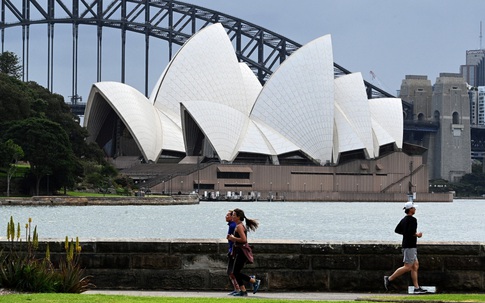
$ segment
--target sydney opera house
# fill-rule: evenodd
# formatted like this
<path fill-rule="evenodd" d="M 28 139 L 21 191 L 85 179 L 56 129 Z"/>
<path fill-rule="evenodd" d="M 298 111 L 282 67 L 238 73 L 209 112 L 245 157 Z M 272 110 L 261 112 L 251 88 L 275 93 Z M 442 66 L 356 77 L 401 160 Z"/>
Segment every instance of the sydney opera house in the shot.
<path fill-rule="evenodd" d="M 113 161 L 129 175 L 153 192 L 176 193 L 198 192 L 207 196 L 234 198 L 250 197 L 275 200 L 341 200 L 356 199 L 377 201 L 376 194 L 384 195 L 387 200 L 404 200 L 409 192 L 428 193 L 427 167 L 423 162 L 422 151 L 403 144 L 403 114 L 401 100 L 396 98 L 368 99 L 362 75 L 357 73 L 336 77 L 334 73 L 332 44 L 330 35 L 323 36 L 303 46 L 286 59 L 262 86 L 248 65 L 238 62 L 232 43 L 221 25 L 215 24 L 206 27 L 191 37 L 180 49 L 162 73 L 149 98 L 130 86 L 115 82 L 101 82 L 93 84 L 87 104 L 84 123 L 90 134 L 89 140 L 98 144 Z"/>

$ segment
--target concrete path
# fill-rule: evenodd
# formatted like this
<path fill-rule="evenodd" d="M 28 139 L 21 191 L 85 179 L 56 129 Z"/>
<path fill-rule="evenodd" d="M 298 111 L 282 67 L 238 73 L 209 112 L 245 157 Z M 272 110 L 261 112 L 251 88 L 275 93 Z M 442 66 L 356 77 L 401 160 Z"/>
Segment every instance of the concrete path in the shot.
<path fill-rule="evenodd" d="M 405 294 L 387 294 L 381 293 L 377 294 L 367 293 L 340 293 L 318 292 L 268 292 L 262 291 L 255 294 L 248 292 L 248 297 L 254 298 L 273 299 L 296 300 L 330 301 L 353 301 L 358 299 L 360 300 L 377 296 L 381 297 L 388 296 L 399 296 Z M 225 298 L 231 298 L 226 292 L 222 291 L 218 292 L 186 291 L 136 291 L 100 290 L 90 290 L 83 293 L 84 294 L 96 294 L 117 295 L 140 296 L 169 297 L 202 297 Z"/>

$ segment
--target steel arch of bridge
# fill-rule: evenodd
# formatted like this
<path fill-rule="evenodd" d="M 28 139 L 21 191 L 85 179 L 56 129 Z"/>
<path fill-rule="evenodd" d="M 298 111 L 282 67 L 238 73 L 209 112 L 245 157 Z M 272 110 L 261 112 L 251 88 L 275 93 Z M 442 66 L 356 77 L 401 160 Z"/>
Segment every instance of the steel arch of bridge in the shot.
<path fill-rule="evenodd" d="M 169 59 L 173 56 L 173 45 L 182 45 L 196 32 L 207 25 L 218 22 L 223 25 L 235 47 L 236 54 L 239 60 L 246 63 L 255 73 L 262 84 L 266 81 L 277 66 L 298 49 L 301 45 L 283 36 L 256 25 L 235 17 L 216 11 L 178 1 L 165 0 L 160 1 L 146 0 L 71 0 L 67 6 L 63 0 L 1 0 L 1 17 L 0 24 L 2 53 L 4 49 L 5 28 L 22 26 L 22 63 L 24 70 L 24 80 L 28 81 L 29 57 L 29 37 L 31 25 L 47 24 L 48 53 L 47 66 L 47 89 L 53 91 L 53 69 L 54 27 L 55 23 L 72 24 L 72 96 L 76 102 L 77 92 L 78 45 L 78 28 L 80 24 L 97 26 L 97 81 L 102 81 L 102 47 L 103 27 L 117 28 L 121 30 L 121 82 L 125 83 L 126 41 L 126 31 L 145 34 L 145 95 L 148 95 L 149 38 L 152 37 L 168 41 Z M 368 98 L 385 97 L 394 97 L 390 94 L 365 81 Z M 334 72 L 337 77 L 351 72 L 334 62 Z"/>

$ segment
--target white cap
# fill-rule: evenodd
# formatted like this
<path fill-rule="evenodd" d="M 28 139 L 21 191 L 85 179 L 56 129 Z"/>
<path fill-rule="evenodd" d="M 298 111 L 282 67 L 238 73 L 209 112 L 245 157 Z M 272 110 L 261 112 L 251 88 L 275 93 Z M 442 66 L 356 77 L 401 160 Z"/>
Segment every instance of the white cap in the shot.
<path fill-rule="evenodd" d="M 417 205 L 413 204 L 415 203 L 411 201 L 407 202 L 406 202 L 403 209 L 406 209 L 417 208 Z"/>

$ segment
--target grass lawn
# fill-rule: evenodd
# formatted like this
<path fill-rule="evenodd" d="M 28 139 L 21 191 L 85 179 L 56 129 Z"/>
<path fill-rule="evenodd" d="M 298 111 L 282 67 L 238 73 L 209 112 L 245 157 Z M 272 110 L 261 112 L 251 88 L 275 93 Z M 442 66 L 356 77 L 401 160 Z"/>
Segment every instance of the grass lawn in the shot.
<path fill-rule="evenodd" d="M 233 303 L 242 299 L 248 299 L 246 298 L 185 298 L 163 297 L 151 297 L 145 296 L 141 297 L 131 296 L 95 295 L 56 294 L 25 294 L 21 295 L 10 295 L 0 296 L 0 302 L 11 303 L 29 302 L 42 303 L 62 303 L 66 302 L 73 303 L 156 303 L 210 303 L 214 302 L 219 303 Z M 251 303 L 271 303 L 282 302 L 305 303 L 316 302 L 314 301 L 286 300 L 262 299 L 250 298 Z M 337 301 L 340 303 L 349 303 L 355 301 Z M 361 301 L 361 303 L 365 303 L 365 301 Z M 330 303 L 331 301 L 325 301 Z"/>
<path fill-rule="evenodd" d="M 77 191 L 68 191 L 65 193 L 69 196 L 76 197 L 129 197 L 125 195 L 108 194 L 98 193 L 97 193 L 75 192 Z M 167 197 L 166 195 L 145 195 L 144 198 Z"/>
<path fill-rule="evenodd" d="M 125 197 L 127 196 L 112 194 L 94 193 L 80 192 L 72 191 L 68 191 L 66 192 L 67 196 L 78 197 Z"/>
<path fill-rule="evenodd" d="M 89 294 L 90 295 L 78 294 L 10 294 L 0 296 L 0 302 L 16 303 L 25 302 L 48 303 L 62 303 L 66 302 L 75 303 L 136 303 L 140 302 L 147 303 L 209 303 L 213 302 L 220 303 L 234 303 L 239 298 L 185 298 L 163 297 L 153 297 L 145 296 L 141 297 L 133 296 Z M 423 295 L 399 296 L 393 297 L 376 295 L 372 302 L 431 302 L 438 302 L 442 303 L 449 302 L 485 302 L 485 294 L 438 294 L 434 295 Z M 278 302 L 307 303 L 316 301 L 302 300 L 261 299 L 255 298 L 250 298 L 252 303 L 274 303 Z M 330 303 L 348 303 L 357 301 L 324 301 Z M 370 303 L 371 301 L 358 301 L 361 303 Z"/>
<path fill-rule="evenodd" d="M 438 302 L 442 303 L 449 302 L 485 302 L 485 294 L 427 294 L 425 295 L 420 295 L 398 296 L 394 297 L 390 296 L 385 297 L 386 302 L 394 302 L 389 300 L 395 300 L 395 302 L 424 302 L 422 301 L 429 302 Z M 381 300 L 384 301 L 384 297 L 380 297 Z M 380 298 L 377 295 L 376 298 Z"/>
<path fill-rule="evenodd" d="M 11 177 L 15 178 L 19 178 L 22 177 L 30 170 L 30 166 L 29 165 L 21 164 L 17 164 L 17 168 L 14 175 Z M 6 178 L 7 174 L 7 172 L 3 170 L 0 170 L 0 177 L 2 178 Z"/>
<path fill-rule="evenodd" d="M 129 197 L 131 196 L 113 194 L 93 193 L 82 192 L 72 191 L 67 191 L 66 194 L 67 196 L 76 197 Z M 147 195 L 142 198 L 148 198 L 167 197 L 167 195 Z M 0 198 L 8 198 L 5 196 L 0 196 Z M 16 196 L 12 196 L 9 198 L 18 197 Z"/>

